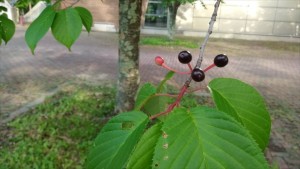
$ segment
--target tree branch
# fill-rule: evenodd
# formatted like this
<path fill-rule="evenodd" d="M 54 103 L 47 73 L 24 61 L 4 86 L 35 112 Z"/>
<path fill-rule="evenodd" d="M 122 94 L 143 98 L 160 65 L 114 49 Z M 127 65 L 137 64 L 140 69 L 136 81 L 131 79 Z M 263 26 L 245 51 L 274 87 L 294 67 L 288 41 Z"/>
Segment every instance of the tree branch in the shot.
<path fill-rule="evenodd" d="M 222 1 L 223 0 L 217 0 L 214 6 L 214 11 L 212 15 L 211 19 L 209 23 L 209 27 L 205 38 L 204 41 L 200 47 L 200 50 L 199 57 L 196 64 L 195 68 L 200 68 L 201 66 L 202 60 L 203 62 L 204 52 L 205 48 L 209 38 L 212 33 L 213 27 L 216 20 L 217 14 L 219 7 L 219 6 Z M 188 88 L 192 80 L 191 76 L 186 80 L 185 84 L 186 88 L 187 86 Z"/>
<path fill-rule="evenodd" d="M 211 19 L 209 23 L 209 28 L 204 41 L 201 47 L 200 46 L 200 50 L 199 59 L 198 57 L 197 63 L 195 67 L 201 68 L 201 64 L 203 60 L 204 55 L 204 51 L 210 35 L 212 34 L 213 27 L 216 20 L 217 14 L 219 7 L 220 4 L 222 0 L 217 0 L 217 1 L 214 6 L 214 11 L 212 15 Z"/>

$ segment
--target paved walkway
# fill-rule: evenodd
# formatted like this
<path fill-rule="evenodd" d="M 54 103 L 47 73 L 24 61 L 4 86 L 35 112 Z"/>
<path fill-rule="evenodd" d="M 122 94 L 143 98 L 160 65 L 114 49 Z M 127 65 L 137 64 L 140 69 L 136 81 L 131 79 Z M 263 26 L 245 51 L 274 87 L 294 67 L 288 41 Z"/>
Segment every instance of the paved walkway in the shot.
<path fill-rule="evenodd" d="M 5 46 L 3 44 L 0 48 L 0 118 L 5 118 L 11 112 L 38 98 L 62 84 L 69 81 L 80 80 L 84 80 L 92 82 L 116 82 L 118 51 L 117 35 L 112 33 L 92 32 L 90 36 L 86 33 L 82 33 L 79 39 L 72 48 L 72 52 L 68 52 L 66 48 L 56 42 L 50 33 L 38 44 L 35 52 L 36 54 L 32 56 L 24 40 L 24 29 L 18 29 L 12 41 Z M 227 53 L 229 57 L 230 61 L 228 66 L 221 69 L 217 68 L 207 73 L 206 82 L 215 77 L 227 77 L 238 78 L 255 86 L 267 98 L 268 103 L 291 108 L 291 111 L 282 113 L 291 117 L 292 122 L 295 133 L 299 138 L 299 128 L 300 110 L 300 38 L 299 41 L 299 51 L 286 51 L 283 49 L 276 49 L 266 48 L 250 43 L 252 45 L 245 45 L 230 41 L 213 41 L 208 45 L 203 65 L 209 65 L 212 61 L 215 55 L 221 53 Z M 156 82 L 163 78 L 165 71 L 155 65 L 153 60 L 155 56 L 159 55 L 163 56 L 168 64 L 179 69 L 185 69 L 177 61 L 177 55 L 183 48 L 152 47 L 142 46 L 140 52 L 141 82 L 152 81 Z M 288 150 L 291 149 L 289 153 L 293 152 L 299 155 L 299 141 L 296 145 L 295 140 L 290 143 L 284 139 L 288 136 L 283 133 L 272 133 L 272 138 L 271 143 L 275 146 L 279 147 L 278 151 L 273 151 L 269 153 L 270 158 L 277 159 L 281 166 L 287 168 L 293 168 L 300 165 L 299 161 L 292 156 L 287 155 Z M 276 117 L 282 117 L 280 113 L 275 115 L 273 121 L 279 120 L 273 126 L 274 130 L 280 128 L 284 129 L 289 121 L 283 122 Z M 185 81 L 186 77 L 178 75 L 173 83 L 181 84 Z M 198 49 L 190 50 L 194 56 L 198 56 Z"/>

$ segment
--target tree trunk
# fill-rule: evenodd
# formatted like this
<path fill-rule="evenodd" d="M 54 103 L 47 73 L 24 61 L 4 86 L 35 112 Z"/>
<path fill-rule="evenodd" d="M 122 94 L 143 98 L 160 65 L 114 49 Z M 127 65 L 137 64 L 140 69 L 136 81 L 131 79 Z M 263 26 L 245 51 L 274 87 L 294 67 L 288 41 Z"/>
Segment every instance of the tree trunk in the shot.
<path fill-rule="evenodd" d="M 140 82 L 139 71 L 139 46 L 140 32 L 141 12 L 142 0 L 120 0 L 119 3 L 119 49 L 118 76 L 118 80 L 116 100 L 117 101 L 116 108 L 116 113 L 132 110 L 134 107 L 134 101 L 136 92 L 138 88 Z"/>
<path fill-rule="evenodd" d="M 169 40 L 173 40 L 174 39 L 175 29 L 176 19 L 177 11 L 180 5 L 180 2 L 176 2 L 178 1 L 174 2 L 173 2 L 168 5 L 168 27 L 167 25 L 168 31 L 168 36 Z"/>

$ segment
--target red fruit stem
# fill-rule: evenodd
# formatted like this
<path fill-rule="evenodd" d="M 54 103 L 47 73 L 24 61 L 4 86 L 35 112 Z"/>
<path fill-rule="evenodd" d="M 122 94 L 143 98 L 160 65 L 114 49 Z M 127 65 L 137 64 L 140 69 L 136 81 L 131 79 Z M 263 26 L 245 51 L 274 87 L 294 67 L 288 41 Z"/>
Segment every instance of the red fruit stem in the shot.
<path fill-rule="evenodd" d="M 203 70 L 203 72 L 205 72 L 212 68 L 216 66 L 214 63 L 212 64 Z"/>
<path fill-rule="evenodd" d="M 188 63 L 188 66 L 191 72 L 193 69 L 190 63 Z"/>
<path fill-rule="evenodd" d="M 163 62 L 162 67 L 163 67 L 169 70 L 179 74 L 191 74 L 191 70 L 190 72 L 181 72 L 169 67 L 165 64 Z"/>
<path fill-rule="evenodd" d="M 149 119 L 152 120 L 160 116 L 165 115 L 172 111 L 175 107 L 176 106 L 178 106 L 183 96 L 187 90 L 188 87 L 185 84 L 181 89 L 181 90 L 177 97 L 176 101 L 169 105 L 169 106 L 166 111 L 150 116 Z"/>

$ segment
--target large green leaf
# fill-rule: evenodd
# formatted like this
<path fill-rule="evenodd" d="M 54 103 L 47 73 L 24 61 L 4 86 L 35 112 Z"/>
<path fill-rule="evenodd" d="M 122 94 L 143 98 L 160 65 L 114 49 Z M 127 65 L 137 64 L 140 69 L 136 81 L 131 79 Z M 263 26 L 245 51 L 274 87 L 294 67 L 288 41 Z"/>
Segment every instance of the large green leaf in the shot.
<path fill-rule="evenodd" d="M 233 117 L 248 129 L 253 137 L 259 145 L 263 151 L 268 144 L 270 133 L 271 123 L 270 116 L 267 110 L 263 97 L 257 92 L 255 88 L 243 82 L 236 79 L 226 78 L 220 78 L 212 80 L 209 84 L 209 87 L 216 105 L 218 109 L 232 116 Z"/>
<path fill-rule="evenodd" d="M 95 144 L 90 153 L 87 160 L 87 169 L 115 169 L 122 168 L 125 166 L 128 159 L 135 145 L 137 144 L 138 140 L 144 131 L 149 120 L 147 116 L 143 113 L 138 111 L 134 111 L 132 112 L 122 113 L 116 116 L 109 121 L 103 128 L 100 133 L 95 140 Z"/>
<path fill-rule="evenodd" d="M 0 18 L 0 29 L 1 37 L 4 41 L 6 45 L 7 43 L 13 36 L 15 32 L 15 26 L 14 22 L 6 17 L 7 16 L 1 15 Z"/>
<path fill-rule="evenodd" d="M 150 83 L 145 83 L 139 90 L 137 94 L 136 100 L 135 103 L 135 108 L 136 110 L 140 110 L 144 105 L 156 92 L 156 87 Z"/>
<path fill-rule="evenodd" d="M 243 126 L 231 117 L 223 113 L 211 108 L 197 107 L 190 110 L 184 109 L 176 109 L 168 115 L 163 125 L 162 130 L 164 134 L 160 137 L 155 149 L 155 153 L 152 166 L 154 168 L 168 169 L 175 168 L 184 168 L 227 169 L 266 169 L 268 166 L 263 154 L 253 139 Z"/>
<path fill-rule="evenodd" d="M 34 51 L 38 42 L 42 39 L 48 31 L 52 24 L 56 14 L 52 6 L 47 6 L 43 11 L 38 17 L 38 18 L 33 21 L 30 25 L 25 34 L 25 40 L 27 44 L 31 50 L 32 54 L 34 54 Z"/>
<path fill-rule="evenodd" d="M 75 7 L 75 9 L 79 14 L 82 20 L 82 22 L 88 33 L 89 32 L 91 31 L 91 28 L 93 24 L 93 19 L 92 15 L 86 8 L 80 7 Z"/>
<path fill-rule="evenodd" d="M 158 139 L 162 134 L 161 130 L 162 124 L 160 123 L 158 123 L 147 130 L 143 136 L 142 136 L 128 162 L 127 168 L 132 169 L 151 169 L 152 161 L 154 154 L 154 148 L 158 140 Z"/>
<path fill-rule="evenodd" d="M 56 40 L 63 44 L 64 45 L 70 50 L 73 43 L 76 41 L 80 34 L 82 30 L 82 22 L 78 12 L 73 8 L 70 7 L 60 11 L 57 13 L 52 25 L 52 33 Z"/>

